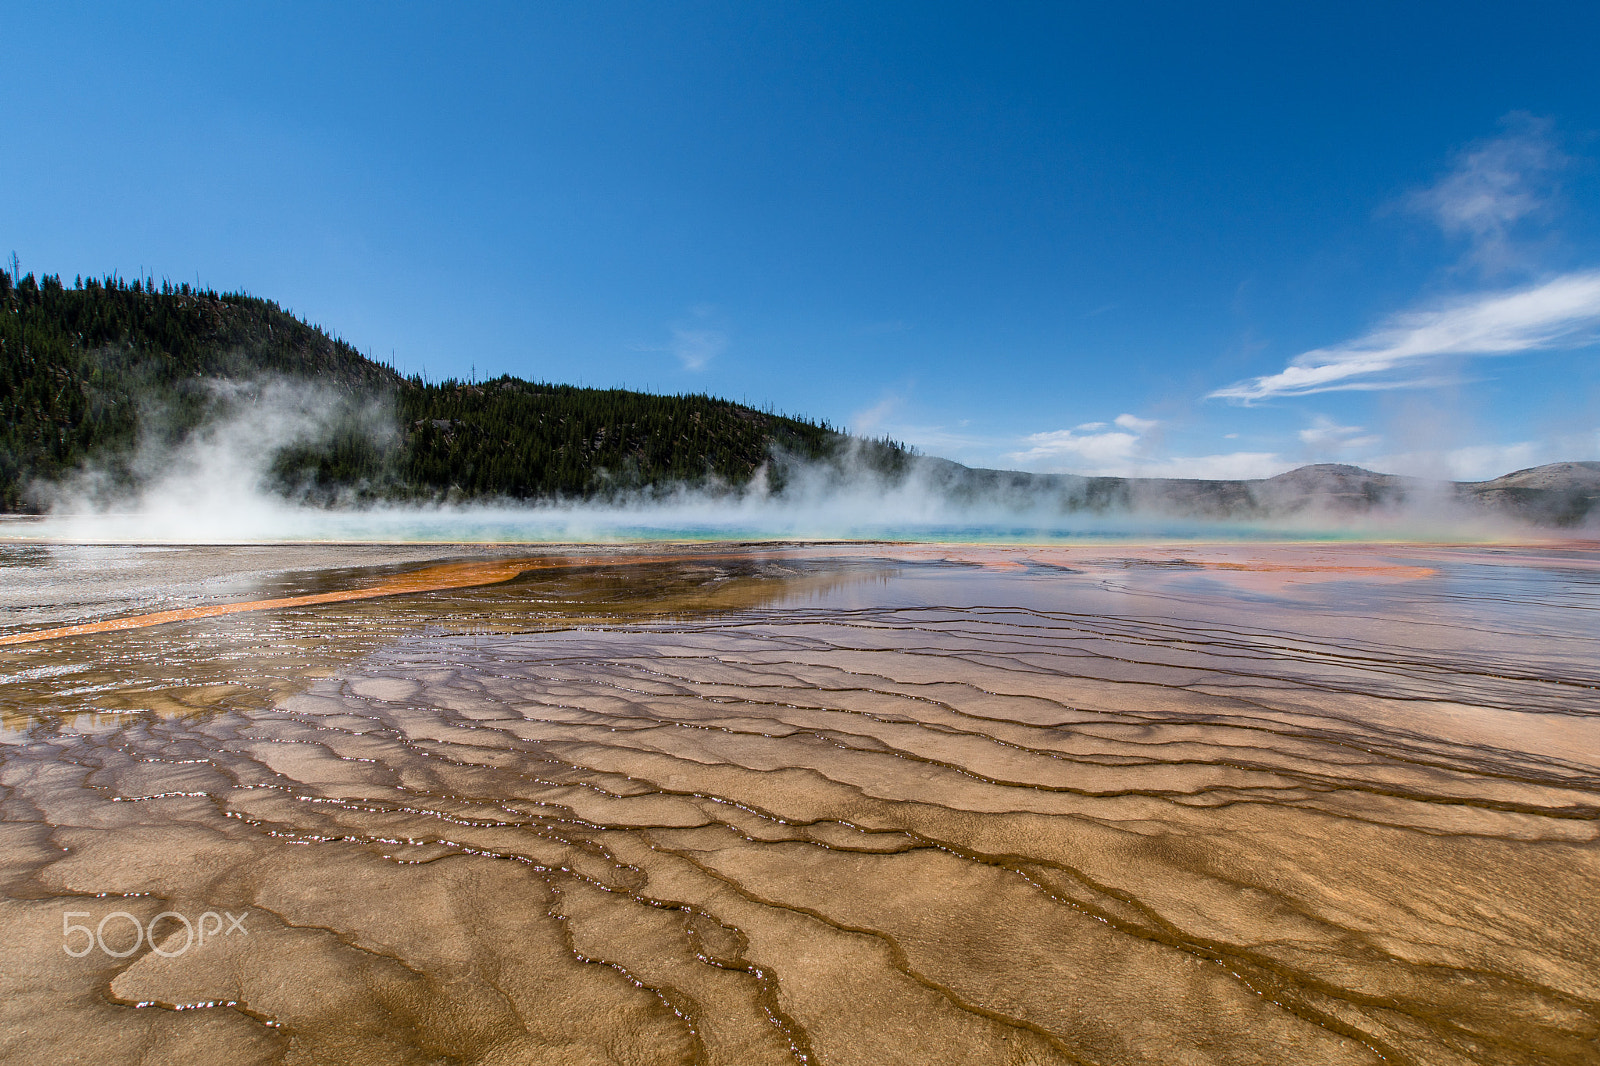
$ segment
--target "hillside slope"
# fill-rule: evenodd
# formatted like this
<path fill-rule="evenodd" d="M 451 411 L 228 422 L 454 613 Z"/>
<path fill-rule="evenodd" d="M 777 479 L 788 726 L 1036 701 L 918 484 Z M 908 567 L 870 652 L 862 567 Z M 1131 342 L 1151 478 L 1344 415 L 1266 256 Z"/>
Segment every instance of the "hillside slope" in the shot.
<path fill-rule="evenodd" d="M 23 278 L 19 284 L 0 271 L 0 511 L 34 510 L 41 501 L 29 486 L 52 483 L 90 465 L 113 487 L 131 491 L 159 457 L 260 395 L 265 380 L 316 390 L 319 402 L 377 409 L 391 431 L 375 432 L 371 416 L 275 450 L 269 470 L 277 491 L 324 502 L 380 499 L 545 498 L 710 482 L 742 486 L 776 454 L 814 462 L 855 450 L 886 471 L 903 464 L 906 451 L 893 443 L 854 441 L 825 424 L 789 418 L 702 395 L 670 396 L 536 383 L 505 377 L 482 383 L 429 383 L 401 376 L 266 299 L 109 279 Z M 247 383 L 244 389 L 219 389 L 218 382 Z"/>
<path fill-rule="evenodd" d="M 1575 526 L 1600 515 L 1600 462 L 1562 462 L 1516 471 L 1489 481 L 1464 483 L 1457 486 L 1458 492 L 1486 508 L 1544 525 Z"/>

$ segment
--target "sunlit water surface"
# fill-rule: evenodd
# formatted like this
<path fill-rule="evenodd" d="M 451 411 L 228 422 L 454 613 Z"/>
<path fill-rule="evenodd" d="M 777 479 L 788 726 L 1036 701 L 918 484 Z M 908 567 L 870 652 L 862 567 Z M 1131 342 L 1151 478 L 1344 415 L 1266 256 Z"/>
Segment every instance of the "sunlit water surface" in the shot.
<path fill-rule="evenodd" d="M 504 584 L 233 615 L 0 648 L 3 731 L 0 1058 L 18 1062 L 946 1063 L 1535 1063 L 1600 1061 L 1600 924 L 1594 920 L 1600 780 L 1600 552 L 1584 548 L 1231 545 L 710 547 L 651 562 L 633 548 L 573 554 Z M 510 558 L 511 549 L 107 548 L 37 544 L 0 547 L 4 634 L 176 607 L 372 586 L 447 559 Z M 160 915 L 246 915 L 243 930 L 194 943 L 177 916 L 156 923 L 155 945 L 132 929 Z"/>
<path fill-rule="evenodd" d="M 1326 541 L 1446 539 L 1461 541 L 1492 540 L 1512 528 L 1485 517 L 1470 520 L 1460 515 L 1301 516 L 1269 521 L 1211 521 L 1158 515 L 1033 512 L 989 508 L 970 512 L 918 498 L 902 501 L 892 495 L 857 501 L 830 499 L 815 503 L 751 501 L 720 504 L 697 498 L 687 503 L 629 507 L 576 504 L 541 507 L 483 506 L 341 510 L 292 507 L 247 496 L 238 507 L 198 506 L 135 513 L 0 517 L 0 543 L 23 542 L 222 544 L 308 542 L 333 543 L 454 543 L 509 544 L 770 541 L 864 541 L 1043 544 L 1084 542 L 1229 541 Z"/>

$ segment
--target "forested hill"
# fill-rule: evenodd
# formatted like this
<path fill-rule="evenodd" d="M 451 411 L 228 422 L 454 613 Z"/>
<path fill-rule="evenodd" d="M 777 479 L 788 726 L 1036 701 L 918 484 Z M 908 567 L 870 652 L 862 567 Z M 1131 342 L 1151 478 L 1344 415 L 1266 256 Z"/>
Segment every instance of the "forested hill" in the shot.
<path fill-rule="evenodd" d="M 29 486 L 55 482 L 91 464 L 107 483 L 128 489 L 148 473 L 149 455 L 178 448 L 196 430 L 223 419 L 266 380 L 306 383 L 365 415 L 272 456 L 271 475 L 280 491 L 321 500 L 587 496 L 619 490 L 714 482 L 741 486 L 775 454 L 812 461 L 841 455 L 852 441 L 828 425 L 784 417 L 701 395 L 671 396 L 534 383 L 509 377 L 478 383 L 408 379 L 265 299 L 136 280 L 80 279 L 68 287 L 55 276 L 14 278 L 0 270 L 0 511 L 33 510 Z M 891 442 L 854 442 L 876 467 L 903 467 L 907 452 Z"/>

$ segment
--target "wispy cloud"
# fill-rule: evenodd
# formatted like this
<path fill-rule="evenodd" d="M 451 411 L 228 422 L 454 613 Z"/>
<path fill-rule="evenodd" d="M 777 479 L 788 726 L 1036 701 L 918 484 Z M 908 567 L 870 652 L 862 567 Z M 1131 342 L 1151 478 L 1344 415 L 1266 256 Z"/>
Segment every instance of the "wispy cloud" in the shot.
<path fill-rule="evenodd" d="M 1512 232 L 1519 222 L 1539 213 L 1555 196 L 1554 176 L 1568 161 L 1554 141 L 1551 121 L 1518 112 L 1503 118 L 1504 134 L 1470 145 L 1457 156 L 1451 169 L 1433 185 L 1410 196 L 1410 206 L 1432 217 L 1448 235 L 1466 237 L 1471 243 L 1470 259 L 1485 268 L 1500 269 L 1515 260 L 1511 247 Z"/>
<path fill-rule="evenodd" d="M 1007 454 L 1005 458 L 1023 463 L 1034 464 L 1046 461 L 1080 460 L 1095 468 L 1125 463 L 1132 459 L 1139 440 L 1137 435 L 1115 431 L 1084 434 L 1074 430 L 1058 430 L 1035 433 L 1025 438 L 1029 448 Z"/>
<path fill-rule="evenodd" d="M 1183 479 L 1253 479 L 1270 477 L 1292 468 L 1295 464 L 1272 452 L 1235 452 L 1200 456 L 1182 456 L 1150 461 L 1142 464 L 1134 472 L 1135 476 Z"/>
<path fill-rule="evenodd" d="M 1160 424 L 1157 420 L 1139 418 L 1133 415 L 1124 413 L 1116 417 L 1113 421 L 1116 426 L 1120 428 L 1142 436 Z"/>
<path fill-rule="evenodd" d="M 1023 441 L 1028 447 L 1005 454 L 1004 458 L 1035 470 L 1098 476 L 1123 476 L 1181 478 L 1257 478 L 1282 472 L 1292 465 L 1277 454 L 1268 452 L 1240 452 L 1199 456 L 1172 456 L 1158 459 L 1153 453 L 1155 444 L 1150 435 L 1161 423 L 1124 413 L 1110 422 L 1089 422 L 1070 429 L 1029 434 Z"/>
<path fill-rule="evenodd" d="M 1007 459 L 1030 464 L 1052 461 L 1076 460 L 1098 469 L 1130 463 L 1140 447 L 1141 438 L 1158 424 L 1153 420 L 1141 419 L 1127 413 L 1113 419 L 1115 427 L 1105 422 L 1084 423 L 1075 428 L 1035 433 L 1025 437 L 1028 448 L 1006 454 Z"/>
<path fill-rule="evenodd" d="M 854 434 L 865 436 L 874 436 L 883 431 L 892 417 L 902 407 L 902 399 L 899 395 L 889 394 L 884 396 L 876 403 L 853 413 L 850 418 L 849 427 Z"/>
<path fill-rule="evenodd" d="M 629 346 L 631 350 L 642 352 L 669 352 L 677 358 L 684 369 L 694 372 L 702 370 L 714 359 L 726 351 L 729 345 L 729 335 L 725 329 L 713 326 L 716 308 L 708 304 L 699 304 L 690 308 L 691 320 L 670 326 L 671 340 L 669 344 L 637 344 Z"/>
<path fill-rule="evenodd" d="M 877 433 L 913 446 L 928 454 L 976 466 L 992 466 L 996 454 L 1003 448 L 1014 443 L 1014 438 L 1003 438 L 964 430 L 969 423 L 964 419 L 953 428 L 941 425 L 904 424 L 891 426 L 885 425 Z"/>
<path fill-rule="evenodd" d="M 673 328 L 670 349 L 687 371 L 701 371 L 711 360 L 725 351 L 728 345 L 728 336 L 723 330 L 703 328 Z"/>
<path fill-rule="evenodd" d="M 1433 479 L 1456 480 L 1489 480 L 1514 471 L 1563 458 L 1559 451 L 1538 442 L 1518 442 L 1507 444 L 1484 444 L 1445 449 L 1390 454 L 1374 457 L 1365 464 L 1376 470 Z"/>
<path fill-rule="evenodd" d="M 1247 403 L 1274 398 L 1337 391 L 1398 389 L 1438 383 L 1440 375 L 1428 365 L 1449 357 L 1504 355 L 1591 343 L 1600 324 L 1600 271 L 1570 273 L 1528 288 L 1475 295 L 1445 306 L 1397 314 L 1366 335 L 1341 345 L 1304 352 L 1278 373 L 1254 378 L 1214 391 L 1207 396 Z"/>
<path fill-rule="evenodd" d="M 1364 426 L 1345 426 L 1324 415 L 1316 415 L 1311 426 L 1297 432 L 1300 441 L 1315 452 L 1324 452 L 1369 447 L 1380 442 L 1378 435 L 1363 435 Z"/>

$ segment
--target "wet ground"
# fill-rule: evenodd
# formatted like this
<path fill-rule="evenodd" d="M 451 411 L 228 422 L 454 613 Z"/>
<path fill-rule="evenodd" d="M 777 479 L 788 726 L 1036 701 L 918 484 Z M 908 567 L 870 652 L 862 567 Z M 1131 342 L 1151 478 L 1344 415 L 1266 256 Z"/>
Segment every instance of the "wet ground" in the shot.
<path fill-rule="evenodd" d="M 0 547 L 1 637 L 200 607 L 364 594 L 57 637 L 0 647 L 0 989 L 0 1059 L 17 1062 L 938 1063 L 1572 1063 L 1600 1061 L 1600 852 L 1600 552 L 1591 547 L 1225 546 L 997 548 L 921 545 L 579 550 L 324 547 L 162 549 Z M 468 567 L 495 583 L 419 589 Z"/>

